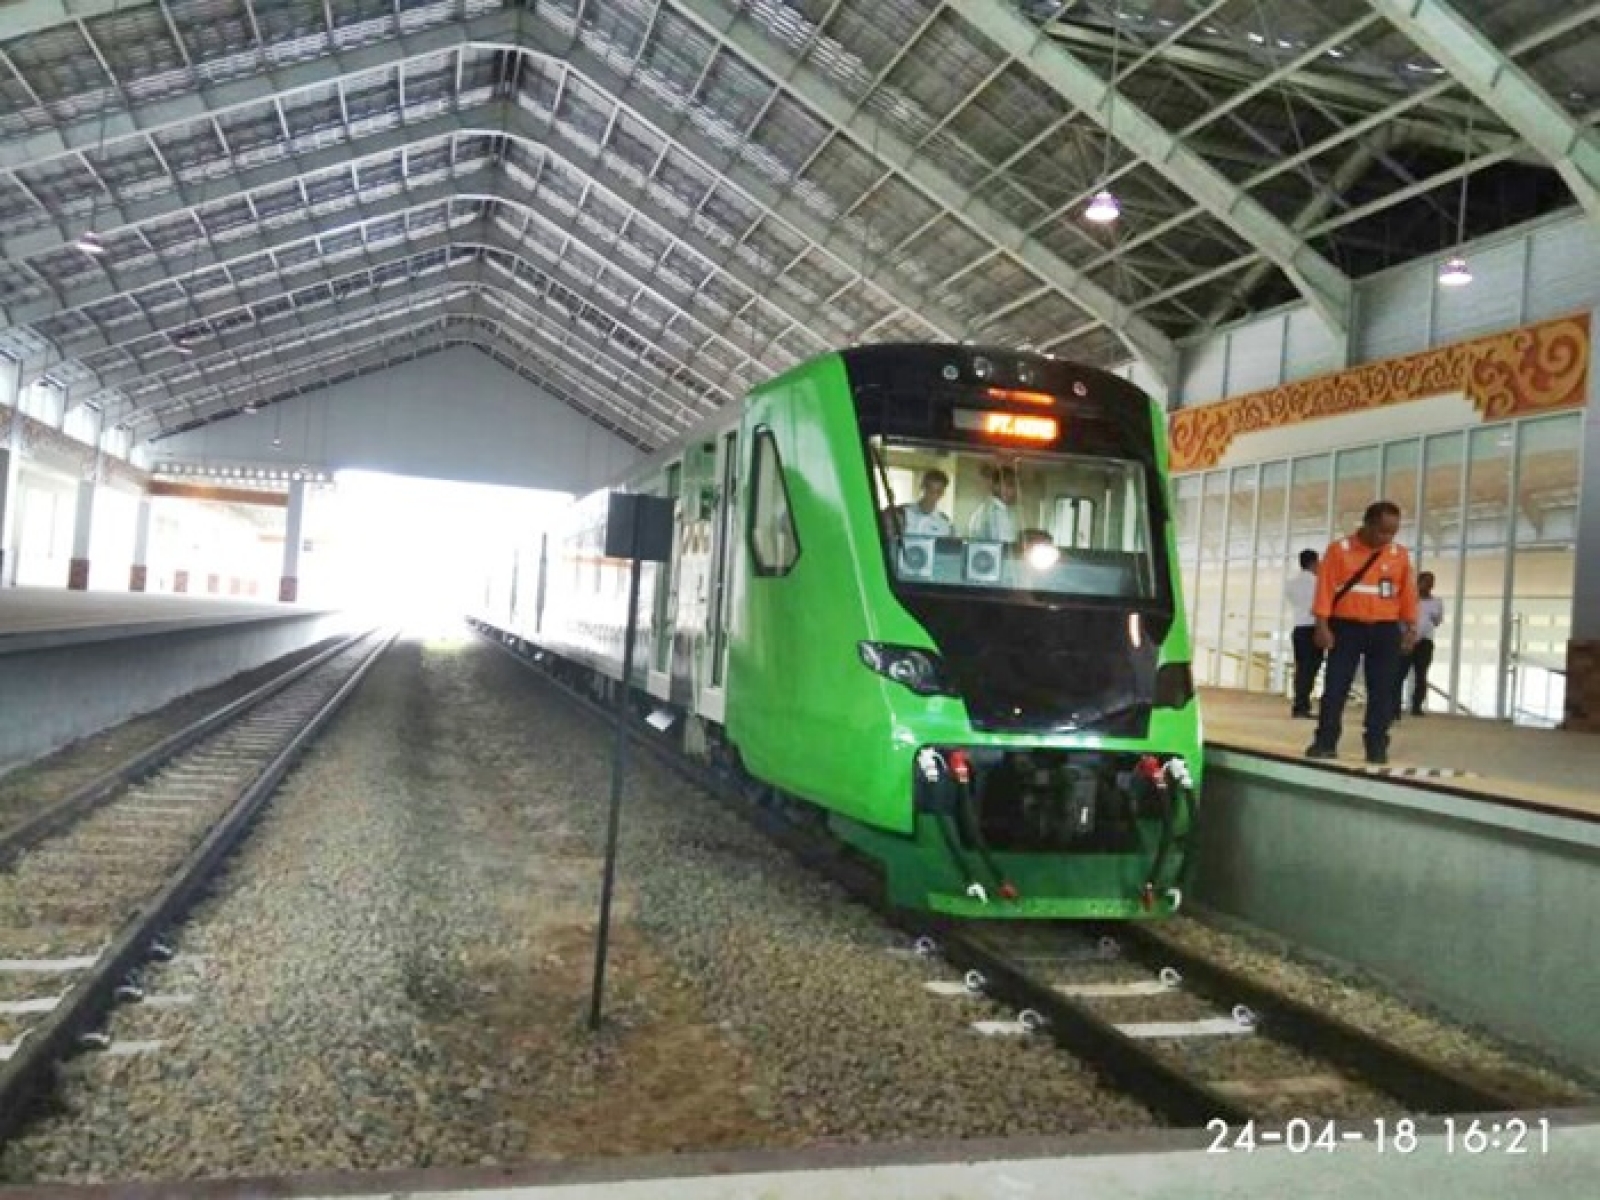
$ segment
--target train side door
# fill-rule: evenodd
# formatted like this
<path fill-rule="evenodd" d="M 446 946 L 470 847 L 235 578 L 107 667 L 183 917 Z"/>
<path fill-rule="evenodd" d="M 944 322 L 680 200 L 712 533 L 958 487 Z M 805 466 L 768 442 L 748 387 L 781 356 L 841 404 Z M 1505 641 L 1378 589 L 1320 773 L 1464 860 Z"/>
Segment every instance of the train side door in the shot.
<path fill-rule="evenodd" d="M 724 716 L 729 623 L 732 591 L 732 569 L 736 539 L 738 500 L 738 428 L 724 433 L 717 444 L 715 468 L 716 488 L 707 638 L 708 668 L 707 684 L 701 691 L 697 708 L 704 716 L 720 723 Z"/>
<path fill-rule="evenodd" d="M 684 519 L 682 493 L 684 464 L 681 460 L 668 466 L 666 476 L 666 497 L 675 502 L 673 551 L 670 560 L 656 565 L 654 602 L 651 619 L 651 631 L 653 642 L 648 680 L 648 691 L 659 698 L 666 698 L 670 693 L 670 687 L 681 551 L 681 531 Z"/>
<path fill-rule="evenodd" d="M 542 533 L 539 538 L 538 561 L 538 572 L 536 586 L 534 620 L 532 629 L 535 635 L 542 631 L 548 569 L 548 533 Z"/>

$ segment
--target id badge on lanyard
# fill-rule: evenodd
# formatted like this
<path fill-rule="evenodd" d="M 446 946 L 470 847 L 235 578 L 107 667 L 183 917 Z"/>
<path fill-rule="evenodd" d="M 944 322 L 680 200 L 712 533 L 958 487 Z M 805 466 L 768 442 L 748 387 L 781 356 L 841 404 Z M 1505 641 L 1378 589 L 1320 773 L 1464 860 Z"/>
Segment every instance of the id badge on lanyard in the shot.
<path fill-rule="evenodd" d="M 1385 600 L 1394 599 L 1396 592 L 1394 582 L 1392 579 L 1386 577 L 1379 581 L 1378 589 L 1380 598 Z"/>

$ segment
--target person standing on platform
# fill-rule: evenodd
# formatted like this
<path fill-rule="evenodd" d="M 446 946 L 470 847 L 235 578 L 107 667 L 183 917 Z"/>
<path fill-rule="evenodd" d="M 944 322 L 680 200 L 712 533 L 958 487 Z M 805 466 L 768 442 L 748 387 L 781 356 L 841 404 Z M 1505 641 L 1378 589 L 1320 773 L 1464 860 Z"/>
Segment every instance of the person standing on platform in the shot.
<path fill-rule="evenodd" d="M 1428 675 L 1434 655 L 1434 633 L 1445 621 L 1443 601 L 1433 595 L 1435 577 L 1432 572 L 1421 572 L 1417 578 L 1419 596 L 1415 646 L 1410 655 L 1402 660 L 1396 679 L 1393 700 L 1396 723 L 1403 709 L 1403 695 L 1405 679 L 1409 674 L 1412 678 L 1410 711 L 1412 716 L 1419 717 L 1426 715 L 1426 701 L 1428 689 Z"/>
<path fill-rule="evenodd" d="M 1295 666 L 1293 688 L 1292 717 L 1311 719 L 1311 694 L 1324 660 L 1324 653 L 1315 643 L 1316 619 L 1313 612 L 1319 557 L 1315 550 L 1305 549 L 1299 555 L 1300 571 L 1285 584 L 1285 600 L 1292 610 L 1293 625 L 1291 638 Z"/>
<path fill-rule="evenodd" d="M 1394 684 L 1402 657 L 1415 646 L 1418 597 L 1408 552 L 1395 540 L 1401 520 L 1400 508 L 1389 500 L 1370 504 L 1356 533 L 1332 542 L 1322 557 L 1313 607 L 1316 645 L 1327 653 L 1327 674 L 1315 738 L 1304 754 L 1311 759 L 1334 759 L 1341 735 L 1343 712 L 1358 665 L 1363 665 L 1367 700 L 1364 731 L 1367 763 L 1387 764 Z"/>

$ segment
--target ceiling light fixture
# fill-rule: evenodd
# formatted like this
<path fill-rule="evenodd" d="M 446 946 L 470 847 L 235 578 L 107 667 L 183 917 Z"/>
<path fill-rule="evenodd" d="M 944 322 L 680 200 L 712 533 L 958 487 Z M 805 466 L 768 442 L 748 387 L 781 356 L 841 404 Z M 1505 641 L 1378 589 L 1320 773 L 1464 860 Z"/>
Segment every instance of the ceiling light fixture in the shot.
<path fill-rule="evenodd" d="M 1472 114 L 1469 109 L 1463 153 L 1463 164 L 1456 232 L 1456 251 L 1441 267 L 1438 277 L 1439 285 L 1456 289 L 1471 283 L 1474 277 L 1462 251 L 1465 239 L 1468 189 L 1470 177 L 1470 160 L 1472 145 Z"/>
<path fill-rule="evenodd" d="M 99 191 L 107 189 L 102 175 L 96 170 L 87 154 L 80 152 L 80 156 L 93 181 L 94 189 L 91 193 L 91 206 L 87 227 L 72 244 L 76 249 L 93 258 L 102 257 L 108 252 L 103 239 L 95 228 L 98 206 Z M 110 84 L 112 92 L 112 101 L 101 105 L 94 157 L 102 157 L 105 149 L 107 118 L 110 105 L 121 91 L 121 85 L 105 64 L 105 59 L 99 58 L 100 62 Z M 111 18 L 114 23 L 121 0 L 114 0 L 111 11 Z M 84 36 L 88 37 L 87 30 L 84 26 Z"/>
<path fill-rule="evenodd" d="M 1114 120 L 1113 115 L 1118 79 L 1119 26 L 1112 25 L 1113 40 L 1110 75 L 1105 94 L 1106 113 L 1102 131 L 1105 143 L 1105 148 L 1101 178 L 1103 185 L 1094 195 L 1083 213 L 1085 219 L 1095 224 L 1108 225 L 1117 221 L 1121 214 L 1120 204 L 1110 188 Z"/>
<path fill-rule="evenodd" d="M 1438 280 L 1441 285 L 1448 287 L 1459 287 L 1471 283 L 1473 278 L 1469 265 L 1464 257 L 1458 255 L 1450 258 L 1443 265 L 1438 276 Z"/>
<path fill-rule="evenodd" d="M 1096 193 L 1084 212 L 1085 219 L 1098 224 L 1108 224 L 1117 220 L 1121 213 L 1120 205 L 1113 193 L 1108 189 L 1102 189 Z"/>

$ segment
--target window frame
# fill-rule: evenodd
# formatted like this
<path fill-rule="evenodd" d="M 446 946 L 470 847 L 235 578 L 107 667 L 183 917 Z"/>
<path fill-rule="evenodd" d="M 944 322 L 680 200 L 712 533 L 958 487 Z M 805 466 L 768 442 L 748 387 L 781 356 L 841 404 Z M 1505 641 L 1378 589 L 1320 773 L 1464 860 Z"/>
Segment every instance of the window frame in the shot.
<path fill-rule="evenodd" d="M 746 525 L 746 539 L 754 576 L 764 578 L 780 578 L 791 574 L 804 551 L 783 466 L 781 452 L 774 432 L 770 427 L 760 426 L 755 429 L 751 442 L 751 463 L 749 489 L 750 501 Z M 784 518 L 787 522 L 792 550 L 786 563 L 771 566 L 765 561 L 757 540 L 758 522 L 762 520 L 763 476 L 763 446 L 771 447 L 772 460 L 784 506 Z"/>

